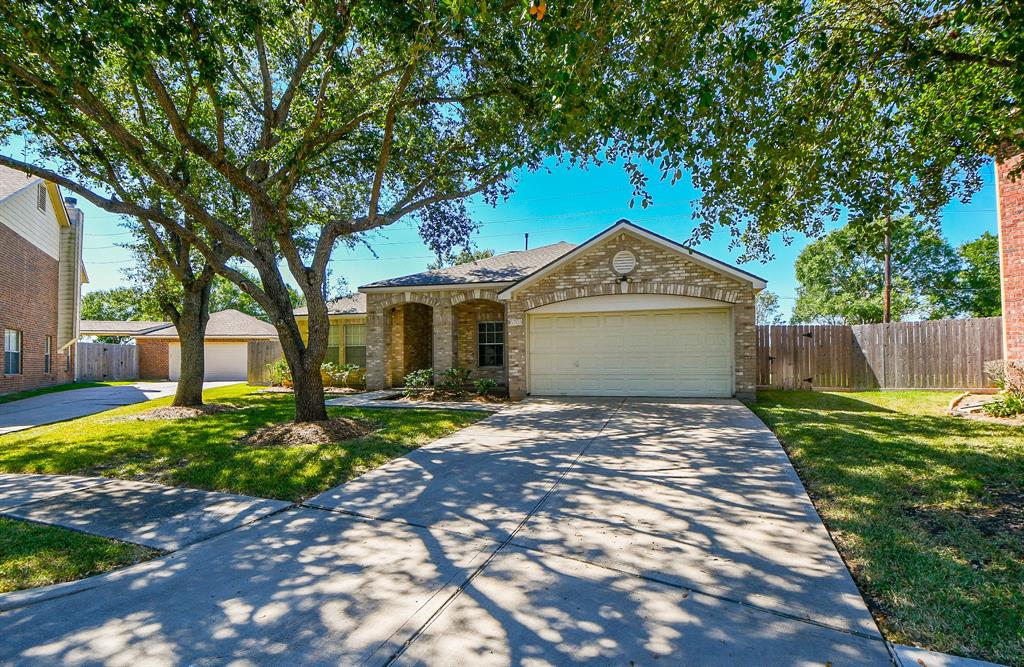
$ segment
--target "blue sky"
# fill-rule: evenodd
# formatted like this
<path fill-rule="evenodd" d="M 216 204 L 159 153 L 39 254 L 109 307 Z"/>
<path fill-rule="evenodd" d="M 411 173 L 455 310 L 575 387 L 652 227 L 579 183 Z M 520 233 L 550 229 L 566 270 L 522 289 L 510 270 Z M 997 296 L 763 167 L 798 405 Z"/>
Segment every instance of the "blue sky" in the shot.
<path fill-rule="evenodd" d="M 475 246 L 500 252 L 524 248 L 524 233 L 529 233 L 530 248 L 561 241 L 581 242 L 623 217 L 668 237 L 685 242 L 692 232 L 691 203 L 697 195 L 685 178 L 674 186 L 651 178 L 654 205 L 645 210 L 627 208 L 632 190 L 620 166 L 611 165 L 585 170 L 551 164 L 551 171 L 525 172 L 518 175 L 514 194 L 495 208 L 474 200 L 470 208 L 481 226 L 474 238 Z M 337 248 L 332 259 L 332 274 L 345 277 L 351 289 L 372 281 L 423 270 L 432 258 L 410 222 L 401 221 L 377 233 L 374 242 L 377 258 L 367 248 Z M 127 251 L 115 245 L 129 239 L 117 217 L 80 201 L 86 214 L 84 256 L 90 280 L 84 291 L 112 288 L 124 282 L 120 271 L 131 263 Z M 987 168 L 984 188 L 967 204 L 953 201 L 943 212 L 942 231 L 955 246 L 977 237 L 985 231 L 996 232 L 995 198 L 992 169 Z M 797 290 L 793 262 L 809 240 L 799 236 L 787 247 L 779 237 L 773 245 L 776 257 L 767 263 L 749 262 L 740 266 L 767 279 L 769 288 L 780 295 L 783 312 L 788 317 Z M 711 240 L 696 247 L 701 251 L 734 264 L 741 251 L 729 248 L 729 232 L 720 229 Z"/>

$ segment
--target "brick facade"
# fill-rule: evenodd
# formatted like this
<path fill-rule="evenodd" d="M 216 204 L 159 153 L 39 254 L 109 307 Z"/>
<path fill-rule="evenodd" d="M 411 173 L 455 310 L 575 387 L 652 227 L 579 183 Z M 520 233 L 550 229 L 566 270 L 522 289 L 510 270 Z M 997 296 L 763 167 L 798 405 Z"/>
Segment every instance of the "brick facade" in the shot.
<path fill-rule="evenodd" d="M 592 247 L 556 271 L 514 292 L 507 301 L 498 300 L 499 289 L 468 287 L 368 293 L 367 387 L 371 389 L 391 386 L 393 360 L 405 346 L 405 341 L 385 336 L 394 329 L 391 321 L 397 305 L 416 302 L 432 308 L 433 367 L 437 372 L 456 364 L 480 371 L 475 365 L 476 353 L 475 322 L 501 314 L 506 324 L 506 367 L 500 370 L 500 379 L 507 381 L 510 397 L 521 398 L 527 393 L 526 311 L 548 304 L 576 298 L 624 293 L 687 296 L 714 300 L 731 307 L 735 331 L 734 350 L 735 395 L 752 400 L 756 390 L 756 333 L 754 307 L 756 292 L 749 283 L 710 269 L 676 251 L 624 230 Z M 611 267 L 611 259 L 617 252 L 629 249 L 637 257 L 637 265 L 624 285 Z"/>
<path fill-rule="evenodd" d="M 1000 254 L 1000 263 L 1002 298 L 1002 311 L 1004 331 L 1004 358 L 1009 361 L 1024 362 L 1024 175 L 1011 180 L 1008 175 L 1024 158 L 1023 153 L 996 164 Z"/>
<path fill-rule="evenodd" d="M 411 372 L 431 367 L 432 357 L 432 312 L 428 305 L 417 303 L 406 303 L 391 308 L 390 317 L 390 337 L 392 344 L 389 366 L 390 382 L 392 386 L 401 386 L 405 376 Z"/>
<path fill-rule="evenodd" d="M 478 327 L 480 322 L 505 322 L 505 309 L 504 304 L 492 301 L 480 300 L 473 300 L 454 306 L 456 330 L 456 365 L 470 370 L 473 379 L 488 378 L 503 386 L 507 384 L 506 365 L 482 367 L 479 364 Z"/>
<path fill-rule="evenodd" d="M 137 338 L 135 343 L 138 347 L 139 365 L 139 378 L 147 380 L 163 380 L 169 378 L 169 364 L 168 341 L 164 339 L 153 339 Z"/>
<path fill-rule="evenodd" d="M 58 290 L 58 261 L 4 225 L 0 225 L 0 328 L 21 331 L 21 374 L 0 374 L 0 393 L 32 389 L 74 381 L 74 344 L 66 352 L 57 353 Z M 45 372 L 45 349 L 47 336 L 51 337 L 51 359 L 50 372 Z M 0 349 L 4 342 L 0 336 Z"/>
<path fill-rule="evenodd" d="M 556 271 L 514 293 L 508 305 L 508 351 L 509 391 L 512 396 L 524 396 L 527 390 L 526 311 L 550 303 L 575 298 L 623 293 L 648 294 L 665 294 L 706 298 L 733 304 L 735 371 L 735 394 L 742 398 L 753 398 L 756 390 L 756 334 L 754 310 L 755 292 L 750 285 L 705 267 L 673 250 L 623 231 L 591 248 Z M 636 257 L 637 264 L 624 288 L 611 266 L 612 257 L 621 250 L 631 250 Z"/>

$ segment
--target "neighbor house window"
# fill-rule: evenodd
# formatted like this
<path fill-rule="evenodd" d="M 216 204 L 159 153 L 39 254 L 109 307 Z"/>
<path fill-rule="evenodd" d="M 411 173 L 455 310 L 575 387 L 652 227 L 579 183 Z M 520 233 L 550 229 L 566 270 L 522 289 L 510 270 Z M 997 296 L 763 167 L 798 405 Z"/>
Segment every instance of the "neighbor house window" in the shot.
<path fill-rule="evenodd" d="M 478 322 L 478 366 L 483 367 L 504 366 L 504 323 L 499 321 L 491 322 Z"/>
<path fill-rule="evenodd" d="M 4 331 L 4 373 L 10 375 L 20 374 L 22 372 L 21 353 L 22 348 L 21 344 L 22 340 L 22 336 L 21 331 L 8 329 Z"/>
<path fill-rule="evenodd" d="M 328 342 L 325 359 L 326 362 L 339 363 L 340 338 L 341 332 L 341 328 L 339 324 L 332 322 L 329 329 Z"/>
<path fill-rule="evenodd" d="M 46 336 L 44 341 L 45 345 L 44 350 L 44 373 L 51 373 L 51 362 L 52 336 Z"/>
<path fill-rule="evenodd" d="M 345 324 L 345 364 L 354 364 L 365 369 L 366 363 L 366 324 Z"/>
<path fill-rule="evenodd" d="M 43 184 L 37 184 L 37 207 L 40 211 L 45 212 L 47 208 L 47 200 L 48 196 L 46 186 Z"/>

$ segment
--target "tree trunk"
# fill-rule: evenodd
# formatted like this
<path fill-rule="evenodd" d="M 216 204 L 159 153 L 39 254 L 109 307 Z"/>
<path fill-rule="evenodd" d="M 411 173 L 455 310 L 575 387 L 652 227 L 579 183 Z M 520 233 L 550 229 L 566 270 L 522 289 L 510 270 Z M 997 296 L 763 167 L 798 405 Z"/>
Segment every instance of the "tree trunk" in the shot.
<path fill-rule="evenodd" d="M 180 345 L 180 363 L 179 378 L 172 406 L 200 406 L 204 403 L 202 398 L 205 362 L 204 342 L 206 326 L 209 319 L 209 302 L 212 280 L 208 280 L 202 285 L 194 285 L 185 286 L 183 299 L 174 321 L 178 333 Z"/>
<path fill-rule="evenodd" d="M 307 338 L 304 342 L 297 324 L 288 292 L 283 282 L 276 274 L 277 266 L 258 267 L 267 297 L 272 299 L 273 309 L 268 314 L 278 332 L 279 340 L 292 377 L 297 422 L 323 421 L 327 419 L 323 382 L 320 371 L 325 354 L 329 321 L 325 300 L 317 289 L 307 296 L 308 319 Z"/>
<path fill-rule="evenodd" d="M 883 305 L 883 323 L 889 323 L 891 319 L 891 220 L 887 220 L 887 225 L 884 240 L 884 282 Z"/>

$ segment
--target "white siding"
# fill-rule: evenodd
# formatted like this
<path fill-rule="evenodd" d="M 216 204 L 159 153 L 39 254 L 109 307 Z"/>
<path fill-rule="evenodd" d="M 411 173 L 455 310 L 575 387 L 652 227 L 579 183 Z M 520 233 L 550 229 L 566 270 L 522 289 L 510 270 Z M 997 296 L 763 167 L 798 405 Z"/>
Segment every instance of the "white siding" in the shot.
<path fill-rule="evenodd" d="M 60 239 L 59 226 L 52 209 L 53 203 L 47 196 L 46 212 L 40 211 L 37 207 L 37 193 L 36 186 L 43 182 L 37 179 L 32 181 L 26 181 L 26 186 L 0 202 L 0 223 L 6 226 L 55 259 L 60 259 Z"/>

